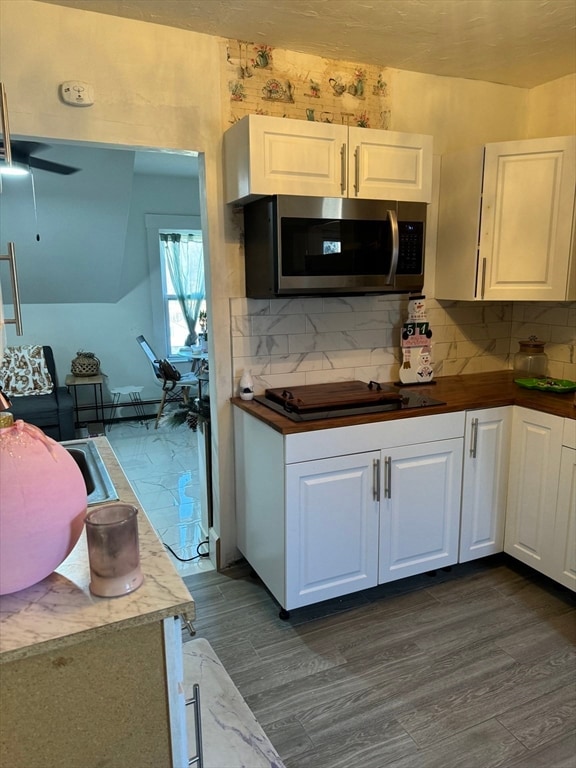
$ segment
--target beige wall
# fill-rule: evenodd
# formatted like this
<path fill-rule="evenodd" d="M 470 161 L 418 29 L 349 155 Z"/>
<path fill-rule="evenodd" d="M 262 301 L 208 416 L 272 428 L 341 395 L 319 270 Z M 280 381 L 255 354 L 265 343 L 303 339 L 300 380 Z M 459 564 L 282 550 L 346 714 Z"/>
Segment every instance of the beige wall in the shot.
<path fill-rule="evenodd" d="M 375 372 L 382 380 L 396 377 L 398 349 L 397 330 L 405 312 L 405 300 L 391 296 L 371 305 L 363 297 L 335 308 L 328 303 L 310 308 L 305 327 L 293 323 L 303 312 L 271 301 L 265 308 L 242 299 L 244 291 L 240 223 L 222 204 L 221 138 L 232 117 L 228 81 L 233 75 L 226 60 L 227 41 L 180 30 L 24 0 L 0 0 L 0 77 L 8 89 L 12 133 L 27 136 L 141 147 L 198 150 L 203 153 L 202 178 L 206 195 L 202 213 L 208 253 L 208 287 L 211 316 L 211 394 L 215 419 L 214 458 L 218 483 L 215 487 L 215 526 L 222 536 L 222 559 L 225 564 L 235 556 L 232 410 L 228 402 L 241 371 L 255 356 L 268 373 L 305 377 L 321 380 Z M 531 91 L 499 85 L 385 69 L 389 94 L 370 101 L 370 109 L 389 110 L 387 128 L 433 134 L 436 153 L 489 141 L 574 132 L 574 77 L 564 79 Z M 564 313 L 536 313 L 533 305 L 442 305 L 433 300 L 433 281 L 428 276 L 429 308 L 435 331 L 437 373 L 489 370 L 508 366 L 514 331 L 522 334 L 524 322 L 550 333 L 554 324 L 573 319 L 573 306 Z M 80 110 L 61 104 L 57 94 L 58 84 L 69 79 L 87 80 L 95 86 L 95 106 Z M 335 64 L 289 52 L 276 52 L 276 61 L 296 80 L 310 64 L 319 77 Z M 298 348 L 297 356 L 272 361 L 271 356 L 254 355 L 254 337 L 260 337 L 260 349 L 280 335 L 287 351 Z M 575 342 L 562 336 L 559 365 L 567 376 Z M 352 347 L 341 342 L 353 325 L 371 333 Z M 356 64 L 348 62 L 339 67 L 342 79 L 350 76 Z M 430 211 L 430 232 L 434 231 L 435 206 Z M 331 349 L 319 348 L 318 328 L 323 328 L 321 341 Z M 430 242 L 429 255 L 433 266 L 435 243 Z M 285 333 L 278 334 L 279 314 L 284 325 Z M 300 97 L 299 108 L 311 98 Z M 371 86 L 377 73 L 371 71 Z"/>
<path fill-rule="evenodd" d="M 434 152 L 439 154 L 489 142 L 520 138 L 524 138 L 529 93 L 524 89 L 464 79 L 433 76 L 397 70 L 393 79 L 393 93 L 392 116 L 390 128 L 394 130 L 428 133 L 434 135 Z"/>
<path fill-rule="evenodd" d="M 528 116 L 526 134 L 526 138 L 536 138 L 549 136 L 572 135 L 576 133 L 576 73 L 532 89 L 528 93 Z"/>

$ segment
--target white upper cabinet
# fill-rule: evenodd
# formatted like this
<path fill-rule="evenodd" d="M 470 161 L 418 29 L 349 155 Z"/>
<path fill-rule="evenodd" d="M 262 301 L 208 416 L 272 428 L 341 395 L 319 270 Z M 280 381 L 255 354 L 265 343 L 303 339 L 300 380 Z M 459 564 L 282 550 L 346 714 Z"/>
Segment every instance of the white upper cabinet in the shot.
<path fill-rule="evenodd" d="M 384 199 L 408 202 L 430 202 L 432 195 L 432 137 L 427 135 L 405 133 L 350 127 L 348 131 L 348 189 L 347 196 L 368 199 Z"/>
<path fill-rule="evenodd" d="M 449 154 L 442 157 L 436 277 L 436 299 L 475 300 L 565 301 L 576 298 L 576 284 L 574 270 L 574 215 L 576 172 L 576 136 L 493 143 L 481 148 Z"/>
<path fill-rule="evenodd" d="M 224 135 L 225 194 L 227 203 L 249 201 L 265 195 L 292 195 L 397 200 L 409 202 L 430 202 L 432 186 L 432 137 L 428 136 L 258 115 L 249 115 L 234 124 Z"/>

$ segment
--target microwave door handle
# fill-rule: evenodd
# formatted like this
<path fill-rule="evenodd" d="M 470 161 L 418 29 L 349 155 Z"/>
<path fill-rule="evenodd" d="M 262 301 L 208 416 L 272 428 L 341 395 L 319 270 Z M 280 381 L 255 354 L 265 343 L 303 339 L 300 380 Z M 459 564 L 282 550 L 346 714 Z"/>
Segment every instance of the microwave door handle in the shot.
<path fill-rule="evenodd" d="M 389 272 L 386 281 L 388 285 L 393 285 L 395 281 L 399 255 L 399 232 L 396 210 L 388 210 L 387 213 L 391 225 L 392 243 L 392 255 Z"/>

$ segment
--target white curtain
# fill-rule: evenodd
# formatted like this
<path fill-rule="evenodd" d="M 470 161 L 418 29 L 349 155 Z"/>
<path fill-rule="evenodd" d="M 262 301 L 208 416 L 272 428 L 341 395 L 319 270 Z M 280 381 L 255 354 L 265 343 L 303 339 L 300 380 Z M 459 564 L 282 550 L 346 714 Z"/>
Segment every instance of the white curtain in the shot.
<path fill-rule="evenodd" d="M 196 329 L 201 305 L 205 295 L 203 252 L 201 236 L 174 233 L 168 234 L 161 233 L 160 237 L 174 293 L 177 297 L 188 328 L 189 336 L 187 341 L 190 345 L 196 343 L 197 335 Z"/>

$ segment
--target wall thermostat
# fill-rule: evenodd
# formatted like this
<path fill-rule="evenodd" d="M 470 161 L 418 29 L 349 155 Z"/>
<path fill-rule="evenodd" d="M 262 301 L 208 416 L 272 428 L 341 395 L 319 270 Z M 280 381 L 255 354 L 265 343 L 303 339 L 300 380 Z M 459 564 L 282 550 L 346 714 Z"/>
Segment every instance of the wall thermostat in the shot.
<path fill-rule="evenodd" d="M 80 81 L 66 81 L 60 85 L 60 95 L 64 103 L 74 106 L 84 107 L 94 105 L 94 89 L 92 85 L 88 83 Z"/>

